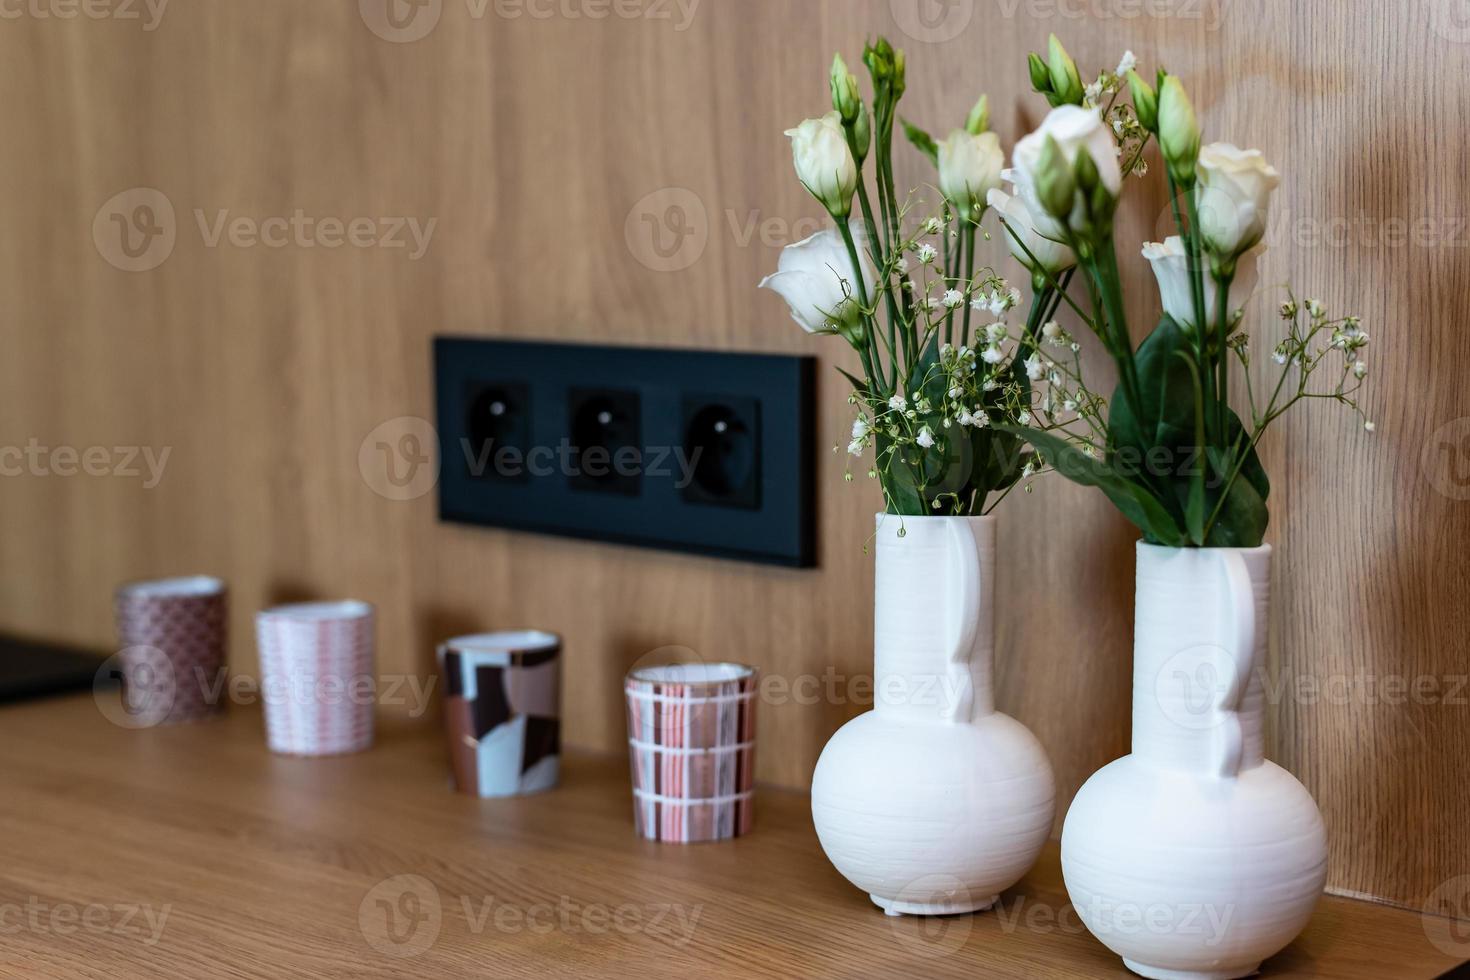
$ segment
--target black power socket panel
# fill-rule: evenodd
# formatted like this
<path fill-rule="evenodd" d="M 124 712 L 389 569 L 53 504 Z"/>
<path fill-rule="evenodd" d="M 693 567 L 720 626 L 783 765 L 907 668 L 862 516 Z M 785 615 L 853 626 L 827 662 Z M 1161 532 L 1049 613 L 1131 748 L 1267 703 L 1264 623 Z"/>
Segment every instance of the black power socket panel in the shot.
<path fill-rule="evenodd" d="M 447 337 L 434 340 L 437 413 L 441 458 L 440 519 L 802 567 L 815 564 L 814 466 L 814 360 L 808 357 Z"/>

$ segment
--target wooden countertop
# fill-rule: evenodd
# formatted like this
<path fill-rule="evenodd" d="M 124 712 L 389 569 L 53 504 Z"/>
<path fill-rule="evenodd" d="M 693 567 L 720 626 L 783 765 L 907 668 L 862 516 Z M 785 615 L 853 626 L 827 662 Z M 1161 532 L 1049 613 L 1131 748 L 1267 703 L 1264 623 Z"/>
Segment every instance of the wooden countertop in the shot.
<path fill-rule="evenodd" d="M 0 708 L 0 842 L 0 975 L 27 977 L 547 977 L 825 976 L 1064 977 L 1131 976 L 1081 927 L 1066 901 L 1054 841 L 1035 870 L 990 913 L 934 920 L 888 919 L 828 865 L 815 839 L 804 794 L 761 789 L 752 836 L 723 844 L 659 845 L 634 839 L 625 759 L 574 755 L 565 759 L 561 789 L 538 797 L 484 802 L 450 792 L 441 734 L 436 725 L 383 730 L 371 752 L 336 759 L 298 760 L 268 754 L 258 710 L 236 708 L 222 721 L 133 732 L 114 726 L 84 696 Z M 1266 965 L 1265 976 L 1431 978 L 1459 962 L 1431 944 L 1419 914 L 1338 898 L 1325 898 L 1305 935 Z"/>

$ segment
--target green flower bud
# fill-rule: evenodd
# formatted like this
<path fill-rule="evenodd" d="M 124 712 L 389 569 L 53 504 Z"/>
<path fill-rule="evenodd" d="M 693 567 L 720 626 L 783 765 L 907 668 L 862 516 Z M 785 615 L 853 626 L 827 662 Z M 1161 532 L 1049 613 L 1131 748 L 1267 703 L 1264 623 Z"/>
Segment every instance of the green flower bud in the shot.
<path fill-rule="evenodd" d="M 1072 210 L 1076 186 L 1072 168 L 1068 166 L 1060 147 L 1054 138 L 1048 135 L 1041 150 L 1034 176 L 1037 194 L 1043 206 L 1053 217 L 1065 223 Z"/>
<path fill-rule="evenodd" d="M 876 42 L 868 45 L 864 52 L 864 63 L 868 68 L 875 85 L 887 82 L 893 78 L 893 49 L 885 38 L 879 37 Z"/>
<path fill-rule="evenodd" d="M 1046 65 L 1039 55 L 1033 52 L 1028 55 L 1028 69 L 1032 86 L 1035 91 L 1042 94 L 1050 95 L 1051 91 L 1050 76 Z"/>
<path fill-rule="evenodd" d="M 1195 169 L 1200 147 L 1201 133 L 1194 109 L 1184 88 L 1176 76 L 1168 75 L 1159 90 L 1158 105 L 1158 130 L 1160 146 L 1171 176 L 1183 189 L 1194 186 L 1196 174 Z"/>
<path fill-rule="evenodd" d="M 1083 101 L 1084 89 L 1075 63 L 1054 33 L 1048 38 L 1048 71 L 1054 98 L 1053 105 L 1072 104 L 1080 105 Z"/>
<path fill-rule="evenodd" d="M 871 137 L 871 124 L 870 115 L 866 105 L 860 102 L 858 106 L 858 114 L 852 125 L 854 156 L 859 167 L 868 155 Z"/>
<path fill-rule="evenodd" d="M 1134 71 L 1130 70 L 1126 76 L 1137 118 L 1145 130 L 1156 133 L 1158 128 L 1158 102 L 1155 90 Z"/>
<path fill-rule="evenodd" d="M 965 128 L 971 135 L 977 135 L 989 129 L 989 118 L 988 95 L 982 94 L 979 98 L 967 117 Z"/>
<path fill-rule="evenodd" d="M 893 90 L 895 99 L 901 96 L 905 90 L 906 84 L 906 58 L 903 49 L 898 49 L 893 56 Z"/>
<path fill-rule="evenodd" d="M 856 78 L 850 73 L 840 54 L 836 54 L 831 67 L 830 82 L 833 108 L 837 111 L 844 122 L 851 123 L 857 114 L 861 101 Z"/>
<path fill-rule="evenodd" d="M 1074 175 L 1077 187 L 1084 195 L 1090 195 L 1093 190 L 1100 185 L 1100 177 L 1095 163 L 1090 153 L 1085 150 L 1078 152 L 1074 165 Z"/>

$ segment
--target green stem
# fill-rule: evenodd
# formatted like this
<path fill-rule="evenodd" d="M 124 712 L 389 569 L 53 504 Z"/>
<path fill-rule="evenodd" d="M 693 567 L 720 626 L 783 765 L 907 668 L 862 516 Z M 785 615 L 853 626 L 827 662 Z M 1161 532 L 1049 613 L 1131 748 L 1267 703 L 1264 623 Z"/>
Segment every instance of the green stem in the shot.
<path fill-rule="evenodd" d="M 871 388 L 875 389 L 881 396 L 885 394 L 883 377 L 877 366 L 873 349 L 874 333 L 873 317 L 865 312 L 861 314 L 864 325 L 864 342 L 860 350 Z M 862 308 L 867 309 L 867 293 L 859 258 L 859 253 L 849 225 L 845 220 L 838 220 L 838 225 L 853 267 L 853 277 L 856 284 L 859 303 Z"/>
<path fill-rule="evenodd" d="M 962 344 L 966 346 L 970 345 L 970 326 L 972 310 L 970 293 L 973 287 L 974 259 L 975 240 L 978 226 L 975 222 L 966 222 L 962 227 L 962 250 L 965 256 L 963 260 L 964 278 L 966 285 L 964 300 L 964 310 L 962 330 Z"/>

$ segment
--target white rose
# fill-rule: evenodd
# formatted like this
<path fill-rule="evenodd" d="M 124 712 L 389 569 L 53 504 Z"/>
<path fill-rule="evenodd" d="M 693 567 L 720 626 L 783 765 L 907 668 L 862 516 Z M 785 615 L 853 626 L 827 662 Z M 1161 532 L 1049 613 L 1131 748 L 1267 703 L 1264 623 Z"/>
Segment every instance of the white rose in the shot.
<path fill-rule="evenodd" d="M 1000 185 L 1004 159 L 997 134 L 990 132 L 973 134 L 957 128 L 937 146 L 939 189 L 963 217 L 970 220 L 977 220 L 980 212 L 986 205 L 988 192 Z"/>
<path fill-rule="evenodd" d="M 761 280 L 759 287 L 773 289 L 787 302 L 793 319 L 808 333 L 835 333 L 840 325 L 849 325 L 857 319 L 858 286 L 853 276 L 850 257 L 841 235 L 836 229 L 827 229 L 782 249 L 778 264 L 778 271 Z M 876 280 L 876 273 L 863 245 L 863 240 L 854 227 L 865 290 L 872 292 Z"/>
<path fill-rule="evenodd" d="M 986 202 L 1004 218 L 1011 231 L 1002 229 L 1002 234 L 1011 253 L 1021 264 L 1034 273 L 1041 270 L 1034 268 L 1033 255 L 1044 271 L 1054 276 L 1076 264 L 1075 254 L 1067 246 L 1043 237 L 1037 232 L 1031 212 L 1019 195 L 1013 195 L 998 188 L 989 191 Z"/>
<path fill-rule="evenodd" d="M 1188 332 L 1192 332 L 1196 325 L 1187 254 L 1180 236 L 1171 236 L 1162 243 L 1144 243 L 1142 254 L 1150 263 L 1157 279 L 1164 311 Z M 1240 256 L 1228 298 L 1228 310 L 1233 320 L 1254 291 L 1258 279 L 1257 261 L 1266 248 L 1263 242 Z M 1214 323 L 1217 285 L 1207 270 L 1203 276 L 1206 321 Z"/>
<path fill-rule="evenodd" d="M 1232 257 L 1248 249 L 1264 236 L 1270 194 L 1280 184 L 1280 176 L 1257 149 L 1242 150 L 1229 143 L 1212 143 L 1201 148 L 1198 159 L 1199 191 L 1198 207 L 1203 238 L 1213 253 L 1223 257 Z"/>
<path fill-rule="evenodd" d="M 1090 154 L 1104 187 L 1115 197 L 1121 192 L 1122 180 L 1117 144 L 1102 120 L 1099 111 L 1074 105 L 1063 105 L 1051 110 L 1039 128 L 1019 141 L 1013 152 L 1013 178 L 1018 193 L 1033 216 L 1034 226 L 1042 236 L 1056 240 L 1062 240 L 1065 228 L 1046 212 L 1036 192 L 1035 171 L 1047 136 L 1055 140 L 1068 167 L 1074 167 L 1079 152 Z M 1073 213 L 1074 220 L 1080 220 L 1082 203 L 1079 199 Z"/>
<path fill-rule="evenodd" d="M 837 112 L 832 111 L 819 118 L 805 120 L 797 127 L 784 133 L 792 139 L 793 159 L 798 178 L 814 197 L 818 199 L 835 218 L 842 219 L 849 214 L 857 180 L 857 169 Z"/>

